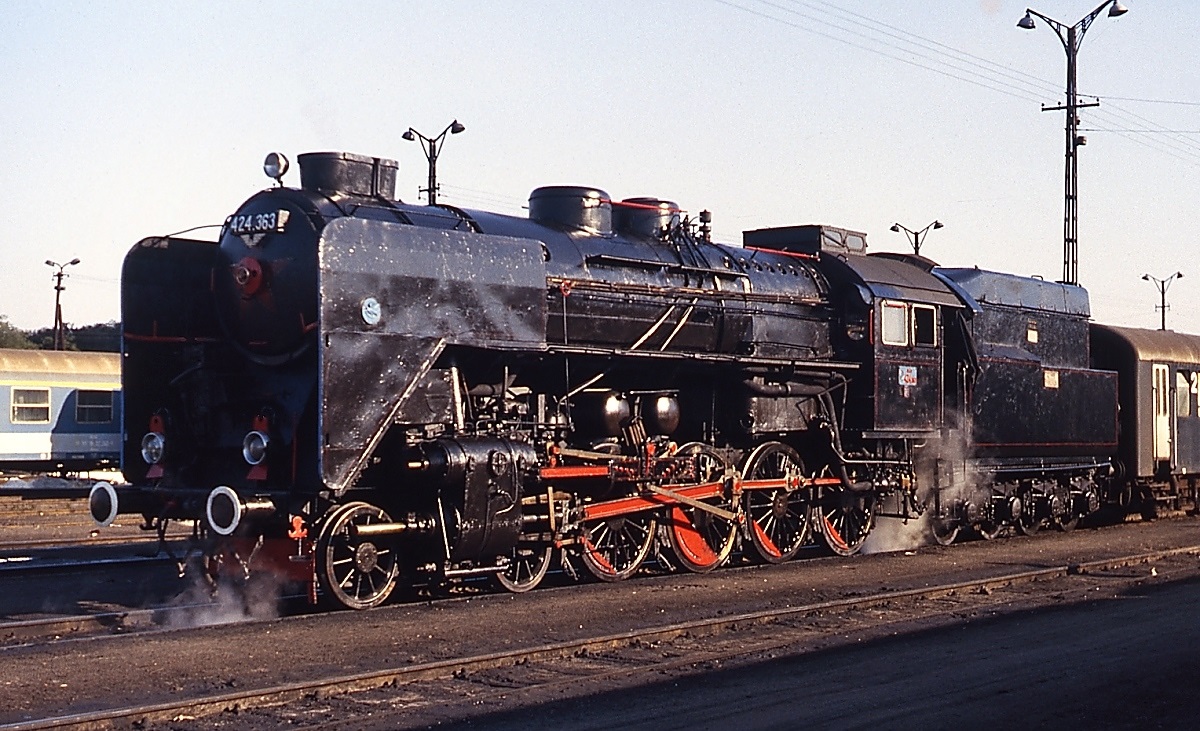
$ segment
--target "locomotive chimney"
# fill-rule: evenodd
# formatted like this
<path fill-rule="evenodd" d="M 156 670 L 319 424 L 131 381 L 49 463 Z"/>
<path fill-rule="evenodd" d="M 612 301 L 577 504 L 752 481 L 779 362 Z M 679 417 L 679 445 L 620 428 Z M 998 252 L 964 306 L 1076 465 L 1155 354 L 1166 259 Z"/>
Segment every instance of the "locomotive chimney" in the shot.
<path fill-rule="evenodd" d="M 341 152 L 302 153 L 297 159 L 300 167 L 302 189 L 311 191 L 336 192 L 367 197 L 377 197 L 395 201 L 395 187 L 398 163 L 392 160 Z"/>

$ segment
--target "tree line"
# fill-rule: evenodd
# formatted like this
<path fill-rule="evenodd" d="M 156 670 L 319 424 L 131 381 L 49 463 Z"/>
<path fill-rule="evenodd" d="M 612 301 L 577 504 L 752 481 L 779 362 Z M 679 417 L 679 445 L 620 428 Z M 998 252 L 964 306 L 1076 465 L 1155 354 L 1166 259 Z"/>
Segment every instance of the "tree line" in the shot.
<path fill-rule="evenodd" d="M 120 352 L 120 324 L 114 321 L 78 327 L 67 324 L 64 329 L 65 350 L 78 351 Z M 29 331 L 22 330 L 9 323 L 6 315 L 0 315 L 0 348 L 33 349 L 53 350 L 55 340 L 53 326 Z"/>

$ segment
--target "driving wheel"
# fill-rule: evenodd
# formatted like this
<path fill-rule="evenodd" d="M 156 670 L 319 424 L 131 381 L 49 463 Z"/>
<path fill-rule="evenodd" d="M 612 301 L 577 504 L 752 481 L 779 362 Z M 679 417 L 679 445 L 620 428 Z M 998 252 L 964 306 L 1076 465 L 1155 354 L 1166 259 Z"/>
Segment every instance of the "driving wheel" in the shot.
<path fill-rule="evenodd" d="M 738 521 L 733 518 L 690 505 L 678 504 L 670 509 L 667 521 L 661 528 L 678 563 L 689 571 L 701 573 L 710 571 L 727 560 L 736 543 Z M 676 457 L 693 460 L 695 471 L 687 482 L 698 485 L 721 481 L 726 471 L 726 461 L 713 449 L 701 443 L 689 443 L 680 447 Z M 728 514 L 734 513 L 735 506 L 722 488 L 721 494 L 702 500 L 702 502 Z M 687 487 L 686 482 L 678 487 Z"/>
<path fill-rule="evenodd" d="M 618 581 L 628 578 L 640 568 L 650 553 L 654 542 L 657 522 L 652 511 L 595 520 L 584 525 L 584 533 L 581 539 L 581 556 L 584 567 L 597 578 L 604 581 Z"/>
<path fill-rule="evenodd" d="M 805 491 L 772 488 L 761 490 L 747 489 L 744 493 L 745 510 L 749 520 L 748 526 L 755 557 L 764 562 L 774 564 L 792 559 L 810 539 L 812 526 L 812 510 Z M 747 458 L 742 471 L 744 480 L 782 479 L 790 475 L 804 475 L 804 465 L 794 448 L 778 442 L 767 442 L 757 447 Z"/>
<path fill-rule="evenodd" d="M 857 493 L 841 487 L 827 492 L 818 507 L 821 524 L 821 534 L 828 548 L 837 555 L 850 556 L 859 551 L 874 525 L 874 501 L 870 493 Z"/>

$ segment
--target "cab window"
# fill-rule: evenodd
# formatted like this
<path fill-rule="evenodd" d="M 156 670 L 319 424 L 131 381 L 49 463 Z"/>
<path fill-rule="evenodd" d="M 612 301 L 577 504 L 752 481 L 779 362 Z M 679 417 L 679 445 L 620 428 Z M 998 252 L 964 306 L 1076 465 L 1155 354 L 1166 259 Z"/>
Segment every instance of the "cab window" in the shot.
<path fill-rule="evenodd" d="M 912 305 L 912 341 L 915 346 L 937 346 L 936 310 L 932 307 L 921 305 Z"/>
<path fill-rule="evenodd" d="M 904 303 L 884 301 L 881 306 L 881 334 L 882 344 L 891 345 L 905 346 L 909 344 L 908 309 Z"/>

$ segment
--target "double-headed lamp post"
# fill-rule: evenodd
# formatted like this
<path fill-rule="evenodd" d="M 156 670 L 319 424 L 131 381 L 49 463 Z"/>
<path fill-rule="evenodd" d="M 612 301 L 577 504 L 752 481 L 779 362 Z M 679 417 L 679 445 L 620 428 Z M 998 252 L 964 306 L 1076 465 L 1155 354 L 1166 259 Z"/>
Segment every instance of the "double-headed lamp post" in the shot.
<path fill-rule="evenodd" d="M 401 137 L 408 141 L 420 141 L 428 163 L 428 187 L 418 191 L 427 194 L 428 205 L 436 204 L 438 188 L 436 177 L 436 165 L 441 145 L 447 134 L 458 134 L 465 131 L 465 126 L 455 120 L 438 135 L 432 138 L 424 135 L 410 127 Z"/>
<path fill-rule="evenodd" d="M 889 230 L 895 232 L 899 232 L 903 231 L 909 239 L 914 251 L 914 256 L 920 256 L 920 248 L 927 233 L 932 229 L 939 229 L 945 226 L 939 221 L 935 220 L 919 231 L 914 231 L 898 223 L 894 223 Z"/>
<path fill-rule="evenodd" d="M 1067 72 L 1066 101 L 1063 106 L 1043 107 L 1043 111 L 1066 111 L 1066 152 L 1064 206 L 1064 263 L 1063 284 L 1078 284 L 1078 251 L 1077 224 L 1078 200 L 1076 147 L 1086 144 L 1086 138 L 1078 135 L 1078 108 L 1098 106 L 1098 102 L 1080 104 L 1077 99 L 1076 82 L 1076 59 L 1084 35 L 1091 24 L 1106 7 L 1110 18 L 1125 14 L 1128 10 L 1117 0 L 1106 0 L 1102 4 L 1073 26 L 1068 26 L 1029 8 L 1025 15 L 1017 24 L 1019 28 L 1030 30 L 1036 27 L 1034 16 L 1043 20 L 1053 28 L 1060 39 L 1067 54 Z"/>
<path fill-rule="evenodd" d="M 1153 282 L 1160 291 L 1161 299 L 1161 304 L 1155 307 L 1161 311 L 1161 325 L 1160 329 L 1164 331 L 1167 329 L 1166 322 L 1166 314 L 1169 307 L 1166 300 L 1166 293 L 1172 281 L 1183 277 L 1183 273 L 1178 271 L 1164 279 L 1160 279 L 1148 274 L 1142 276 L 1143 280 Z"/>
<path fill-rule="evenodd" d="M 66 289 L 62 282 L 65 276 L 64 269 L 68 266 L 80 264 L 80 258 L 75 258 L 70 261 L 62 264 L 49 260 L 44 261 L 46 265 L 57 268 L 57 272 L 53 275 L 55 279 L 55 288 L 56 293 L 55 302 L 54 331 L 54 350 L 63 350 L 65 346 L 64 322 L 62 317 L 61 302 L 61 293 Z"/>

